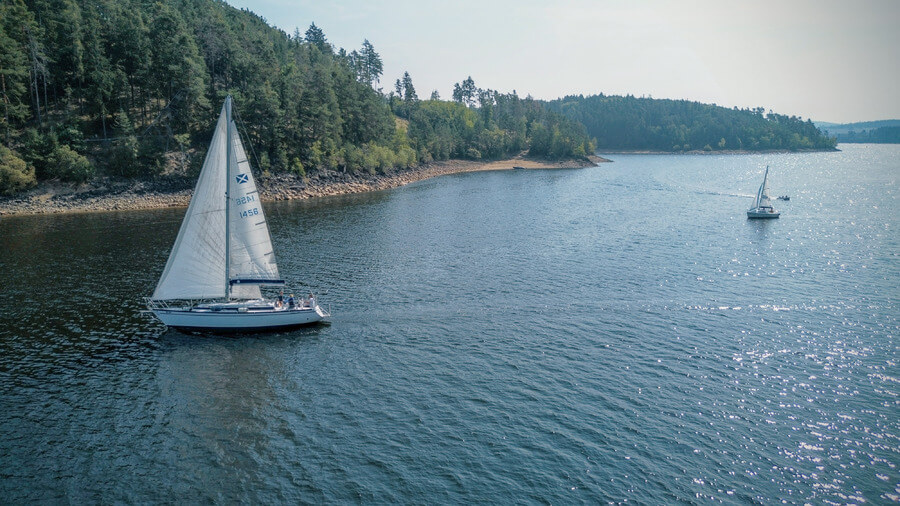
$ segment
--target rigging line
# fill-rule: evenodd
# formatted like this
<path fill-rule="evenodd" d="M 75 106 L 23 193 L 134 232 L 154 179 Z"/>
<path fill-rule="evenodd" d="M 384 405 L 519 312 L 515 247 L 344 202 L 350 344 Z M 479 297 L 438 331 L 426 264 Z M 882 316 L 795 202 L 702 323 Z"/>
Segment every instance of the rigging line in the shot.
<path fill-rule="evenodd" d="M 247 143 L 250 147 L 251 152 L 256 162 L 258 170 L 262 170 L 262 168 L 258 157 L 255 152 L 253 145 L 250 141 L 250 137 L 247 131 L 246 125 L 243 122 L 236 108 L 233 109 L 233 114 L 237 124 L 244 129 L 244 137 L 246 137 Z M 240 129 L 238 132 L 240 136 Z"/>

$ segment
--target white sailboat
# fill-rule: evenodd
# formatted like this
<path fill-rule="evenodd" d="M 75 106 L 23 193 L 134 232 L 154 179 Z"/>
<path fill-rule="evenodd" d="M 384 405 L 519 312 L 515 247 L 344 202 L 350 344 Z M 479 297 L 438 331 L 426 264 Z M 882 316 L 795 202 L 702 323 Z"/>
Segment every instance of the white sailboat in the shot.
<path fill-rule="evenodd" d="M 285 285 L 279 274 L 269 232 L 249 162 L 232 117 L 232 100 L 229 95 L 225 101 L 195 189 L 174 245 L 152 297 L 147 299 L 148 307 L 165 325 L 178 328 L 222 330 L 265 330 L 302 325 L 321 321 L 329 316 L 316 302 L 314 296 L 287 304 L 261 297 L 261 286 Z"/>
<path fill-rule="evenodd" d="M 758 190 L 752 207 L 747 212 L 748 219 L 763 219 L 778 218 L 781 214 L 773 209 L 771 204 L 771 200 L 768 194 L 767 177 L 769 167 L 767 165 L 763 181 Z"/>

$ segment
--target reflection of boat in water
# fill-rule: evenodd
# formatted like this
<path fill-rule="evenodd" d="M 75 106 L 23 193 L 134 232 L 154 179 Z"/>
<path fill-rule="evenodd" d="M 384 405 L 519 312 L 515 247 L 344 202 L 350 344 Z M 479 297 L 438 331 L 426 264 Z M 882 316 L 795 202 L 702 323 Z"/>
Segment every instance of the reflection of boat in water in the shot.
<path fill-rule="evenodd" d="M 768 194 L 767 179 L 768 169 L 767 165 L 763 181 L 756 195 L 753 206 L 747 212 L 748 219 L 764 219 L 777 218 L 781 215 L 772 207 L 770 198 Z"/>
<path fill-rule="evenodd" d="M 162 322 L 171 327 L 192 329 L 257 331 L 296 326 L 321 321 L 329 315 L 318 306 L 312 294 L 306 299 L 295 300 L 292 294 L 286 301 L 264 299 L 261 293 L 261 286 L 283 286 L 275 259 L 271 239 L 250 165 L 232 117 L 232 100 L 229 95 L 225 101 L 193 195 L 167 263 L 152 297 L 147 306 Z"/>

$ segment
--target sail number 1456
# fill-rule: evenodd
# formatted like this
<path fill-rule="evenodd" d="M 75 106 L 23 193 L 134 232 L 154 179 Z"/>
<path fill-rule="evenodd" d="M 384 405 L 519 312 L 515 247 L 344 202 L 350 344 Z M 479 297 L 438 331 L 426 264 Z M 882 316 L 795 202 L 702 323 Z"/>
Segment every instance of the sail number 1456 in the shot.
<path fill-rule="evenodd" d="M 255 207 L 254 208 L 248 209 L 240 212 L 240 218 L 244 218 L 257 215 L 259 214 L 259 209 Z"/>

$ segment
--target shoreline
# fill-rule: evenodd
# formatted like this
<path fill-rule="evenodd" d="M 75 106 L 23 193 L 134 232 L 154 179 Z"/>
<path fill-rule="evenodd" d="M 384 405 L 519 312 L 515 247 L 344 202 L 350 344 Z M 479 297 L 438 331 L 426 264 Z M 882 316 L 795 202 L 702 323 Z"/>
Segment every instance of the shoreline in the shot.
<path fill-rule="evenodd" d="M 613 155 L 617 154 L 636 155 L 738 155 L 761 154 L 782 154 L 824 152 L 840 152 L 841 150 L 836 147 L 831 149 L 805 149 L 792 151 L 787 149 L 769 150 L 715 150 L 709 151 L 701 150 L 679 151 L 638 150 L 612 150 L 596 151 L 601 155 Z"/>
<path fill-rule="evenodd" d="M 105 178 L 78 185 L 56 182 L 47 182 L 19 195 L 0 198 L 0 216 L 12 216 L 136 210 L 188 207 L 196 180 L 181 176 L 147 180 L 117 181 Z M 413 168 L 394 170 L 384 174 L 347 174 L 335 171 L 324 171 L 306 179 L 284 174 L 257 177 L 257 185 L 264 202 L 305 199 L 391 189 L 422 180 L 445 175 L 469 172 L 500 170 L 511 170 L 515 167 L 530 169 L 585 168 L 611 161 L 599 156 L 555 161 L 519 156 L 513 158 L 489 162 L 464 160 L 451 160 L 427 163 Z"/>

